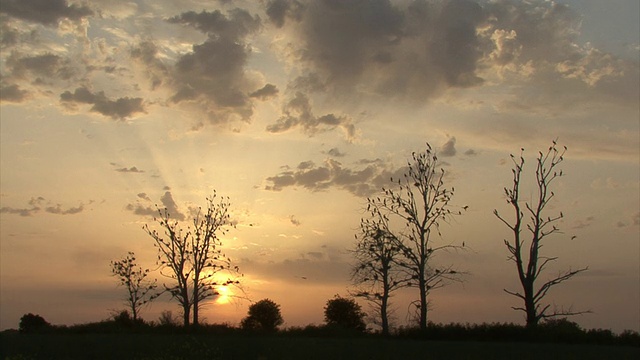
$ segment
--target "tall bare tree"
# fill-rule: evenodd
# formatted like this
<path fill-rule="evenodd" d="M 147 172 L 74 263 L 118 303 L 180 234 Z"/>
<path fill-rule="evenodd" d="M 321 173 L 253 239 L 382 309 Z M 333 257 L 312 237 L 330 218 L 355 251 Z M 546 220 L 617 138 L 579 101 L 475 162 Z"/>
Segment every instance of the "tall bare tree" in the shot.
<path fill-rule="evenodd" d="M 523 148 L 519 157 L 511 156 L 514 166 L 512 170 L 513 178 L 512 187 L 504 189 L 507 202 L 514 210 L 514 219 L 510 221 L 503 217 L 498 211 L 494 210 L 495 216 L 510 229 L 513 234 L 513 239 L 504 241 L 510 255 L 508 259 L 515 263 L 522 292 L 518 292 L 504 289 L 508 294 L 518 297 L 524 302 L 524 306 L 512 308 L 526 313 L 526 323 L 528 327 L 535 327 L 541 319 L 582 314 L 586 312 L 560 309 L 549 310 L 551 305 L 543 301 L 551 288 L 588 269 L 586 268 L 565 271 L 541 284 L 536 283 L 548 264 L 557 260 L 557 257 L 550 257 L 541 255 L 540 250 L 545 239 L 549 236 L 561 232 L 556 224 L 563 218 L 563 212 L 553 215 L 547 215 L 547 207 L 555 195 L 550 186 L 564 173 L 558 168 L 564 159 L 564 155 L 567 149 L 565 145 L 560 151 L 555 140 L 545 153 L 539 152 L 536 160 L 535 181 L 536 193 L 532 199 L 522 201 L 520 197 L 522 178 L 525 162 Z"/>
<path fill-rule="evenodd" d="M 217 195 L 215 191 L 213 195 L 207 198 L 207 208 L 204 212 L 199 208 L 193 220 L 193 233 L 191 237 L 191 261 L 193 272 L 192 278 L 193 324 L 198 326 L 199 320 L 199 311 L 203 301 L 219 294 L 216 287 L 239 283 L 230 277 L 224 280 L 214 278 L 221 271 L 239 272 L 237 266 L 232 267 L 231 260 L 221 250 L 222 244 L 220 236 L 226 234 L 228 229 L 232 225 L 229 212 L 230 204 L 228 196 L 221 198 L 216 203 Z"/>
<path fill-rule="evenodd" d="M 175 281 L 175 283 L 168 286 L 164 284 L 165 290 L 171 294 L 172 298 L 176 299 L 182 308 L 183 324 L 185 327 L 189 326 L 192 303 L 189 288 L 189 280 L 193 271 L 189 263 L 190 253 L 190 233 L 181 229 L 177 220 L 172 220 L 170 214 L 166 208 L 164 209 L 158 209 L 158 217 L 153 218 L 164 231 L 162 234 L 145 224 L 143 228 L 153 239 L 155 242 L 154 246 L 158 249 L 158 256 L 157 260 L 162 275 Z"/>
<path fill-rule="evenodd" d="M 427 144 L 426 151 L 412 154 L 412 159 L 408 163 L 406 171 L 401 179 L 391 179 L 394 188 L 383 189 L 383 194 L 379 197 L 368 198 L 368 210 L 380 213 L 380 227 L 385 230 L 385 238 L 394 243 L 400 250 L 403 258 L 396 263 L 404 275 L 404 285 L 418 289 L 419 298 L 413 303 L 416 307 L 420 328 L 426 330 L 429 293 L 433 290 L 443 287 L 453 281 L 460 281 L 462 274 L 451 265 L 438 265 L 433 262 L 437 255 L 447 251 L 459 249 L 462 247 L 449 242 L 443 242 L 440 228 L 441 222 L 447 222 L 455 215 L 460 215 L 465 207 L 452 211 L 453 207 L 450 203 L 455 191 L 444 186 L 445 171 L 441 168 L 435 151 Z"/>
<path fill-rule="evenodd" d="M 165 230 L 163 235 L 145 225 L 144 229 L 153 238 L 158 249 L 158 260 L 162 274 L 176 282 L 170 286 L 164 286 L 180 304 L 183 312 L 183 322 L 185 326 L 189 326 L 191 310 L 193 309 L 193 325 L 199 325 L 199 311 L 207 298 L 219 295 L 218 287 L 239 283 L 235 277 L 239 271 L 238 266 L 232 266 L 231 259 L 221 251 L 222 244 L 220 236 L 226 233 L 231 224 L 229 211 L 230 203 L 228 198 L 218 199 L 215 191 L 212 196 L 207 198 L 207 209 L 198 208 L 190 226 L 183 230 L 177 220 L 172 220 L 166 208 L 158 211 L 159 217 L 153 219 Z M 229 275 L 226 280 L 221 280 L 217 275 L 222 271 L 228 271 Z"/>
<path fill-rule="evenodd" d="M 141 308 L 146 304 L 154 300 L 159 295 L 154 291 L 157 287 L 156 280 L 151 281 L 147 279 L 149 269 L 144 269 L 137 265 L 134 252 L 129 252 L 123 259 L 111 261 L 111 268 L 112 274 L 118 278 L 119 284 L 125 286 L 127 292 L 126 303 L 131 311 L 134 322 L 137 322 Z"/>
<path fill-rule="evenodd" d="M 374 322 L 380 325 L 382 334 L 388 336 L 389 330 L 390 299 L 394 291 L 402 287 L 405 283 L 402 278 L 402 274 L 398 271 L 397 263 L 402 255 L 400 247 L 393 235 L 385 228 L 387 224 L 377 208 L 368 207 L 372 217 L 361 220 L 359 235 L 356 235 L 356 246 L 352 252 L 355 259 L 351 274 L 352 282 L 355 288 L 354 296 L 363 298 L 368 301 L 375 313 Z"/>

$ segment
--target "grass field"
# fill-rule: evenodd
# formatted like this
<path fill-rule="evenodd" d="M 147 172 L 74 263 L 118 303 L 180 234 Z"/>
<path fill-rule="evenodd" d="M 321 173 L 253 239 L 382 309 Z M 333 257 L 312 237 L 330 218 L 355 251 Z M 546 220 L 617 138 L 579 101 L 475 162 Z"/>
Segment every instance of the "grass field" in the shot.
<path fill-rule="evenodd" d="M 514 343 L 457 341 L 427 341 L 372 337 L 353 337 L 347 338 L 325 337 L 319 338 L 291 336 L 255 336 L 194 334 L 37 334 L 3 333 L 0 337 L 0 359 L 38 359 L 171 359 L 301 359 L 305 360 L 320 359 L 601 359 L 640 359 L 640 348 L 636 347 L 581 344 Z"/>

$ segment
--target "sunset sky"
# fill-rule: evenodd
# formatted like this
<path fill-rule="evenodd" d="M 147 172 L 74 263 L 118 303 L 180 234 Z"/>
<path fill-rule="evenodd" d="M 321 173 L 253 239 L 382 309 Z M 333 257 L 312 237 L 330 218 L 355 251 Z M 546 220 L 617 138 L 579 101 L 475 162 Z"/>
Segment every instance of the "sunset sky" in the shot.
<path fill-rule="evenodd" d="M 377 194 L 392 175 L 400 171 L 413 151 L 423 151 L 427 142 L 438 151 L 447 175 L 447 185 L 456 189 L 452 204 L 469 206 L 468 212 L 442 227 L 442 243 L 466 244 L 465 251 L 436 258 L 469 273 L 464 282 L 432 292 L 429 320 L 436 322 L 524 322 L 524 314 L 510 309 L 521 304 L 502 289 L 517 290 L 516 271 L 502 242 L 510 233 L 491 212 L 510 214 L 502 188 L 511 184 L 510 154 L 525 149 L 527 175 L 532 176 L 534 156 L 555 140 L 568 147 L 550 216 L 562 210 L 561 234 L 548 238 L 543 253 L 560 258 L 545 275 L 588 266 L 589 270 L 549 293 L 549 302 L 594 313 L 572 318 L 585 328 L 640 329 L 640 3 L 636 0 L 481 1 L 287 0 L 238 1 L 172 0 L 0 0 L 0 185 L 0 329 L 16 328 L 23 313 L 37 313 L 55 325 L 103 320 L 121 308 L 124 291 L 110 274 L 109 262 L 134 250 L 142 267 L 156 268 L 153 241 L 141 228 L 153 224 L 154 203 L 184 217 L 214 191 L 231 199 L 235 228 L 224 237 L 224 249 L 244 273 L 243 285 L 248 297 L 255 301 L 268 297 L 281 305 L 286 326 L 323 323 L 323 304 L 336 294 L 348 295 L 352 247 L 368 196 Z M 205 321 L 239 323 L 250 303 L 211 300 L 203 314 Z M 396 325 L 407 323 L 407 303 L 418 295 L 409 289 L 394 297 Z M 141 313 L 146 320 L 156 320 L 162 310 L 180 311 L 177 303 L 161 298 Z M 535 194 L 529 177 L 521 197 L 528 199 Z"/>

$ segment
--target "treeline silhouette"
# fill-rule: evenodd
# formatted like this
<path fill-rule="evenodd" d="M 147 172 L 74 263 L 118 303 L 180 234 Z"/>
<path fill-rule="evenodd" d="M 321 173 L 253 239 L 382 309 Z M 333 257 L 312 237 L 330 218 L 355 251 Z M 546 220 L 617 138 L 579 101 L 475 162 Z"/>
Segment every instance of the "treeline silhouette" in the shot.
<path fill-rule="evenodd" d="M 319 325 L 293 326 L 280 329 L 274 328 L 266 330 L 254 327 L 250 328 L 225 323 L 219 324 L 202 323 L 196 326 L 185 327 L 178 322 L 146 321 L 141 319 L 133 320 L 127 311 L 123 311 L 105 320 L 68 326 L 50 324 L 38 315 L 28 314 L 22 318 L 28 317 L 29 322 L 34 317 L 41 318 L 33 322 L 21 323 L 19 333 L 30 334 L 181 334 L 195 334 L 217 336 L 265 336 L 288 337 L 339 338 L 373 337 L 432 341 L 473 342 L 509 342 L 542 343 L 596 344 L 640 347 L 640 333 L 631 330 L 615 333 L 608 329 L 583 329 L 577 323 L 564 319 L 549 320 L 534 328 L 511 323 L 493 323 L 471 324 L 454 323 L 444 324 L 429 322 L 427 327 L 423 330 L 416 326 L 399 327 L 389 335 L 383 335 L 378 331 L 365 330 L 359 327 L 351 327 L 332 322 Z"/>

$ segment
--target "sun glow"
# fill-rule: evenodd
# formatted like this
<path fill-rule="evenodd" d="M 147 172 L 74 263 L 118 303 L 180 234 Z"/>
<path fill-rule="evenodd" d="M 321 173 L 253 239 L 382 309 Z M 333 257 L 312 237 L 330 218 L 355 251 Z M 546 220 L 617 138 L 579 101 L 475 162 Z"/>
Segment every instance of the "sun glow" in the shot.
<path fill-rule="evenodd" d="M 228 287 L 229 286 L 220 286 L 216 289 L 218 293 L 216 300 L 215 300 L 217 304 L 226 304 L 230 302 L 231 300 L 232 293 Z"/>

